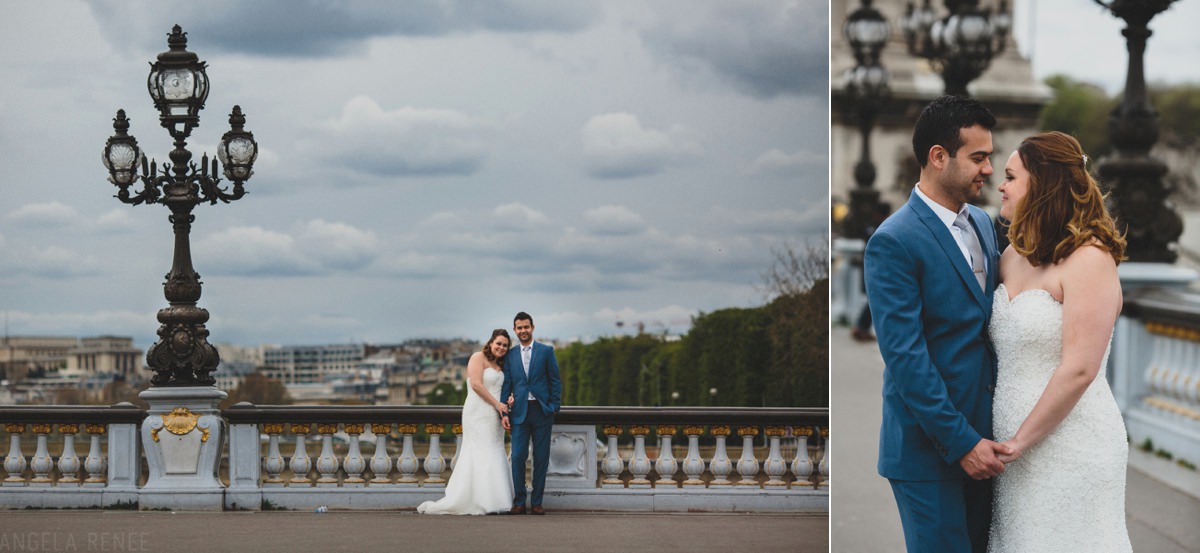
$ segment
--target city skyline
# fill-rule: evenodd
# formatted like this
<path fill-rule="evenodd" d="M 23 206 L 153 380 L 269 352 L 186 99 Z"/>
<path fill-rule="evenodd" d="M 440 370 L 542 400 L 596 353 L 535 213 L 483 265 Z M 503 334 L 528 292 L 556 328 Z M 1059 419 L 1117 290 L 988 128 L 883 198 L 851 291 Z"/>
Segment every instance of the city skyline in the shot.
<path fill-rule="evenodd" d="M 523 309 L 535 317 L 539 337 L 564 339 L 628 333 L 641 321 L 648 331 L 683 332 L 698 312 L 763 304 L 762 277 L 774 249 L 821 239 L 827 226 L 827 8 L 825 2 L 497 3 L 316 4 L 211 2 L 203 4 L 55 2 L 5 5 L 0 30 L 0 160 L 7 169 L 0 212 L 0 304 L 13 335 L 131 335 L 142 348 L 153 342 L 172 245 L 165 207 L 120 205 L 98 157 L 118 108 L 125 109 L 142 150 L 162 162 L 171 145 L 144 87 L 149 62 L 166 48 L 166 35 L 175 23 L 188 33 L 188 49 L 207 62 L 211 88 L 200 126 L 188 142 L 193 154 L 212 153 L 234 103 L 241 106 L 261 149 L 246 198 L 232 205 L 198 206 L 192 232 L 193 259 L 203 281 L 211 342 L 288 344 L 398 341 L 413 337 L 482 337 Z"/>

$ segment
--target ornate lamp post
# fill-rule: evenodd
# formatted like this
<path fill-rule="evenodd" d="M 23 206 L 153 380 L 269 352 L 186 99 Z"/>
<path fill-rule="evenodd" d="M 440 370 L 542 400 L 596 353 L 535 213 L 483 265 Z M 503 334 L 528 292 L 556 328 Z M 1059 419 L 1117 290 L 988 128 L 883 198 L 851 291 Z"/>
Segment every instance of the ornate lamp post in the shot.
<path fill-rule="evenodd" d="M 127 204 L 160 203 L 168 207 L 175 237 L 173 264 L 164 284 L 164 294 L 171 306 L 158 311 L 159 339 L 147 352 L 147 361 L 153 373 L 151 386 L 211 386 L 216 383 L 211 374 L 219 364 L 219 354 L 207 340 L 208 332 L 204 325 L 209 317 L 207 310 L 197 307 L 201 292 L 201 282 L 192 265 L 189 238 L 193 208 L 200 203 L 231 202 L 245 195 L 243 184 L 251 175 L 258 148 L 252 134 L 243 129 L 245 119 L 239 106 L 234 106 L 229 118 L 231 130 L 222 137 L 216 156 L 224 167 L 224 176 L 233 183 L 232 193 L 221 187 L 217 158 L 210 161 L 206 153 L 198 166 L 186 148 L 186 141 L 192 130 L 199 125 L 198 113 L 203 107 L 208 94 L 207 65 L 186 49 L 186 35 L 177 24 L 168 38 L 169 50 L 158 55 L 149 75 L 147 86 L 160 115 L 160 123 L 174 139 L 174 149 L 161 167 L 153 160 L 147 162 L 134 137 L 128 134 L 129 122 L 123 110 L 118 110 L 113 125 L 115 134 L 108 139 L 103 151 L 103 161 L 110 174 L 109 181 L 119 188 L 116 198 Z M 131 194 L 130 187 L 138 180 L 143 188 Z"/>
<path fill-rule="evenodd" d="M 1000 0 L 996 14 L 978 7 L 978 0 L 944 0 L 950 14 L 939 19 L 933 11 L 930 0 L 924 0 L 919 8 L 910 2 L 902 22 L 903 31 L 910 53 L 929 60 L 942 76 L 946 94 L 967 96 L 967 85 L 987 69 L 993 57 L 1005 49 L 1012 21 L 1006 0 Z"/>
<path fill-rule="evenodd" d="M 843 31 L 854 53 L 857 65 L 846 73 L 846 90 L 851 102 L 861 135 L 860 158 L 855 167 L 854 174 L 856 186 L 850 193 L 850 211 L 845 220 L 845 236 L 852 238 L 866 238 L 866 230 L 871 223 L 880 194 L 873 186 L 876 175 L 876 169 L 870 157 L 870 136 L 877 115 L 889 91 L 889 75 L 880 63 L 880 54 L 890 34 L 890 27 L 883 15 L 871 6 L 872 0 L 862 0 L 862 6 L 850 14 L 843 26 Z"/>
<path fill-rule="evenodd" d="M 1102 184 L 1109 188 L 1111 210 L 1127 240 L 1127 255 L 1131 261 L 1173 263 L 1178 255 L 1170 246 L 1182 235 L 1182 220 L 1167 200 L 1170 191 L 1161 179 L 1169 171 L 1162 161 L 1149 155 L 1149 151 L 1159 137 L 1158 117 L 1147 96 L 1143 62 L 1147 40 L 1152 35 L 1147 25 L 1153 17 L 1168 8 L 1175 0 L 1113 0 L 1107 3 L 1094 0 L 1128 25 L 1121 33 L 1126 37 L 1129 56 L 1126 84 L 1122 101 L 1111 114 L 1108 124 L 1110 139 L 1117 153 L 1101 161 L 1098 171 Z"/>
<path fill-rule="evenodd" d="M 145 448 L 149 476 L 138 497 L 142 508 L 221 510 L 224 502 L 223 485 L 218 474 L 225 428 L 217 406 L 228 394 L 217 389 L 212 373 L 220 362 L 218 352 L 207 340 L 208 311 L 196 306 L 201 294 L 201 281 L 192 264 L 189 239 L 193 208 L 200 203 L 231 202 L 245 195 L 244 183 L 251 175 L 258 148 L 251 133 L 244 130 L 245 117 L 235 105 L 229 118 L 231 130 L 223 135 L 214 160 L 205 155 L 197 166 L 186 146 L 186 139 L 199 123 L 198 112 L 204 107 L 209 85 L 204 63 L 186 49 L 186 35 L 177 24 L 168 37 L 169 50 L 158 55 L 146 84 L 160 114 L 160 123 L 174 139 L 174 148 L 161 166 L 154 160 L 147 161 L 134 138 L 128 134 L 129 122 L 123 110 L 119 110 L 113 124 L 115 133 L 104 146 L 103 159 L 120 201 L 134 205 L 160 203 L 168 207 L 175 237 L 173 262 L 164 284 L 164 294 L 171 306 L 158 311 L 158 341 L 150 347 L 146 359 L 154 374 L 151 388 L 138 395 L 151 406 L 141 428 L 141 442 Z M 234 184 L 231 193 L 222 187 L 218 159 L 224 166 L 223 176 Z M 241 440 L 257 440 L 257 436 L 231 436 L 231 442 Z M 130 187 L 140 180 L 142 190 L 131 193 Z"/>

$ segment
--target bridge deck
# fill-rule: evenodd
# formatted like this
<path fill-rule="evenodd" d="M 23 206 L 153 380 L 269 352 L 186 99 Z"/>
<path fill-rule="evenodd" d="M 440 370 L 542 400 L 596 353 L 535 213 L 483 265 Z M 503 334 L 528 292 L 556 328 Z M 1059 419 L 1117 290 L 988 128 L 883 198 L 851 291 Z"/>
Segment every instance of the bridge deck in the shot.
<path fill-rule="evenodd" d="M 414 511 L 394 512 L 335 511 L 324 513 L 302 512 L 195 512 L 73 511 L 9 511 L 0 516 L 0 551 L 130 551 L 295 553 L 301 551 L 335 551 L 514 552 L 530 553 L 640 551 L 672 552 L 789 551 L 812 553 L 828 551 L 828 516 L 823 515 L 737 514 L 674 514 L 551 512 L 545 516 L 488 516 L 474 517 L 418 515 Z"/>

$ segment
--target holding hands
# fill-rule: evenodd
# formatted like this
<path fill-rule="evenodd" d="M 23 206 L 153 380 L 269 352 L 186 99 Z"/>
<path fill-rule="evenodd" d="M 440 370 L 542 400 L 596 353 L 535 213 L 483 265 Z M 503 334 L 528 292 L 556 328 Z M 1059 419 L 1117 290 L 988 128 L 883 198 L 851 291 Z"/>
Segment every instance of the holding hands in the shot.
<path fill-rule="evenodd" d="M 959 464 L 970 477 L 976 480 L 981 480 L 995 477 L 1004 472 L 1006 463 L 1005 459 L 1014 460 L 1020 456 L 1019 451 L 1007 443 L 998 443 L 991 440 L 981 439 L 976 446 L 959 460 Z"/>
<path fill-rule="evenodd" d="M 511 430 L 511 424 L 508 415 L 509 409 L 509 405 L 502 403 L 497 402 L 495 408 L 501 416 L 501 423 L 502 427 L 506 430 Z"/>

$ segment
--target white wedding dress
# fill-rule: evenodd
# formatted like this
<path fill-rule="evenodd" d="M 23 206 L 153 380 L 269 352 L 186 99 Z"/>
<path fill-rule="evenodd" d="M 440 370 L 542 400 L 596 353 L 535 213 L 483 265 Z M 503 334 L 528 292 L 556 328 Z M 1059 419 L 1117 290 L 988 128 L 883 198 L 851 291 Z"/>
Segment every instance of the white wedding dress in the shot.
<path fill-rule="evenodd" d="M 462 426 L 463 434 L 455 465 L 445 489 L 445 495 L 441 500 L 423 502 L 417 509 L 419 513 L 436 514 L 478 515 L 508 511 L 512 506 L 514 493 L 510 466 L 504 443 L 504 431 L 497 411 L 474 392 L 468 379 L 467 387 L 468 392 L 462 411 Z M 490 368 L 484 368 L 482 377 L 484 385 L 493 397 L 499 397 L 504 379 L 503 372 Z"/>
<path fill-rule="evenodd" d="M 1064 420 L 1039 443 L 1030 448 L 995 480 L 993 514 L 988 553 L 1086 552 L 1131 552 L 1124 513 L 1128 446 L 1123 420 L 1105 377 L 1106 351 L 1099 374 Z M 1062 357 L 1062 305 L 1045 290 L 1031 289 L 1010 300 L 1003 283 L 995 292 L 990 332 L 999 364 L 993 407 L 995 439 L 1000 442 L 1013 437 L 1040 397 Z"/>

